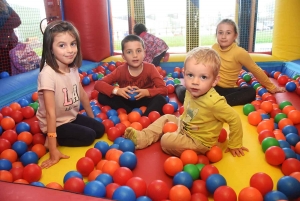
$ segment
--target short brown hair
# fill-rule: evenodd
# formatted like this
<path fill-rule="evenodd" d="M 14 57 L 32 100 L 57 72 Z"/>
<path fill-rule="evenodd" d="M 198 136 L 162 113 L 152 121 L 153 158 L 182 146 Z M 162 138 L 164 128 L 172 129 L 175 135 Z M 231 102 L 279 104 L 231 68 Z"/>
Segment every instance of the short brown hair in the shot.
<path fill-rule="evenodd" d="M 215 78 L 218 75 L 221 63 L 220 57 L 219 56 L 217 52 L 211 48 L 205 47 L 196 47 L 187 53 L 184 63 L 184 68 L 186 68 L 186 62 L 192 58 L 194 58 L 197 64 L 201 63 L 212 68 L 213 68 L 213 74 Z"/>

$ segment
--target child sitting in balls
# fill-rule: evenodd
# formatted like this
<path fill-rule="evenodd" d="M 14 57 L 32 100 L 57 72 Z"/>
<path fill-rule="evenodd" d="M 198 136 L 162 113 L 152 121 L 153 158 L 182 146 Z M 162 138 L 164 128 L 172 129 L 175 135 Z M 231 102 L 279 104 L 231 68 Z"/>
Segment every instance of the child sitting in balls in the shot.
<path fill-rule="evenodd" d="M 161 146 L 163 151 L 168 154 L 180 157 L 183 151 L 188 149 L 193 150 L 198 154 L 204 154 L 217 144 L 219 135 L 224 123 L 228 123 L 230 131 L 228 145 L 226 152 L 230 152 L 234 156 L 239 156 L 244 155 L 244 151 L 249 151 L 242 144 L 243 133 L 241 121 L 237 113 L 232 107 L 228 105 L 225 98 L 217 93 L 214 88 L 219 80 L 220 59 L 218 55 L 213 49 L 198 47 L 190 51 L 187 55 L 184 64 L 184 79 L 187 91 L 184 103 L 184 111 L 180 117 L 168 114 L 160 117 L 146 128 L 141 131 L 137 131 L 129 126 L 125 131 L 124 137 L 130 139 L 136 144 L 136 149 L 142 149 L 156 142 L 161 138 Z M 163 134 L 163 125 L 168 122 L 173 122 L 177 123 L 178 127 L 177 131 Z"/>
<path fill-rule="evenodd" d="M 154 65 L 143 61 L 145 56 L 145 49 L 143 40 L 139 36 L 133 35 L 128 35 L 121 41 L 122 51 L 122 57 L 126 62 L 118 67 L 113 71 L 102 79 L 96 82 L 94 88 L 101 93 L 98 94 L 98 102 L 103 105 L 107 105 L 114 109 L 124 108 L 129 113 L 135 108 L 143 106 L 147 107 L 143 115 L 146 116 L 152 111 L 157 111 L 162 115 L 162 108 L 167 102 L 165 97 L 167 94 L 167 89 L 162 78 Z M 116 82 L 120 87 L 113 87 Z"/>

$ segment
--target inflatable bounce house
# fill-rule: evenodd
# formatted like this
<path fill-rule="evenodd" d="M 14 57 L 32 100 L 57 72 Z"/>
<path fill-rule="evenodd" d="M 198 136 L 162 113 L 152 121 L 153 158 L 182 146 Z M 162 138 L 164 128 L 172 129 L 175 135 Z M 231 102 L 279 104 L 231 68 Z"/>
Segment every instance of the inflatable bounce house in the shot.
<path fill-rule="evenodd" d="M 182 158 L 172 157 L 162 152 L 159 141 L 143 150 L 134 150 L 132 154 L 136 160 L 129 168 L 120 169 L 119 159 L 127 150 L 116 150 L 106 157 L 104 152 L 95 165 L 84 164 L 81 159 L 87 155 L 87 151 L 93 148 L 97 148 L 101 151 L 99 144 L 112 147 L 117 143 L 106 134 L 91 146 L 78 148 L 60 147 L 61 152 L 70 155 L 70 159 L 62 160 L 57 164 L 47 169 L 40 169 L 39 166 L 27 167 L 17 158 L 4 153 L 6 149 L 15 150 L 13 144 L 5 145 L 4 136 L 0 136 L 0 200 L 20 200 L 24 201 L 39 200 L 87 200 L 91 201 L 112 199 L 125 201 L 174 200 L 263 201 L 287 200 L 300 201 L 300 90 L 299 86 L 300 68 L 300 23 L 300 0 L 276 0 L 273 33 L 272 51 L 268 54 L 258 53 L 251 53 L 252 59 L 269 75 L 272 82 L 278 86 L 285 86 L 278 82 L 279 75 L 286 75 L 293 84 L 292 89 L 287 88 L 287 92 L 274 94 L 275 100 L 270 111 L 264 112 L 260 105 L 264 98 L 258 94 L 256 102 L 249 104 L 258 111 L 262 111 L 262 120 L 254 124 L 249 121 L 246 105 L 237 106 L 233 107 L 239 114 L 242 121 L 244 134 L 243 143 L 250 150 L 242 157 L 234 157 L 229 153 L 225 153 L 226 141 L 219 144 L 222 151 L 220 160 L 215 161 L 209 160 L 207 156 L 198 156 L 196 162 L 183 165 Z M 99 66 L 113 62 L 122 61 L 121 55 L 114 55 L 112 38 L 110 4 L 109 0 L 84 1 L 80 0 L 63 0 L 60 9 L 62 19 L 73 22 L 80 32 L 82 43 L 82 49 L 84 61 L 80 69 L 84 76 L 88 76 Z M 31 102 L 37 89 L 37 77 L 40 69 L 36 69 L 29 72 L 13 76 L 0 80 L 0 108 L 10 107 L 14 103 L 19 103 L 23 100 L 29 100 L 32 107 L 38 107 L 37 102 Z M 44 136 L 37 129 L 31 128 L 31 140 L 26 148 L 26 152 L 37 152 L 39 159 L 33 164 L 39 164 L 49 158 L 49 154 L 40 150 L 31 148 Z M 170 53 L 169 58 L 161 62 L 161 68 L 168 74 L 174 72 L 175 67 L 183 67 L 185 54 Z M 92 101 L 97 97 L 93 93 L 94 80 L 83 84 Z M 37 118 L 33 116 L 20 121 L 16 126 L 21 123 L 34 127 Z M 259 124 L 264 121 L 275 121 L 271 130 L 267 125 Z M 170 100 L 177 102 L 176 94 L 169 94 Z M 223 135 L 227 136 L 228 126 L 224 124 Z M 244 20 L 245 16 L 238 16 L 236 22 Z M 97 19 L 90 13 L 98 13 Z M 4 133 L 6 129 L 1 128 L 0 135 Z M 175 111 L 174 115 L 179 115 L 179 111 Z M 200 2 L 189 0 L 189 3 Z M 178 103 L 179 109 L 182 104 Z"/>

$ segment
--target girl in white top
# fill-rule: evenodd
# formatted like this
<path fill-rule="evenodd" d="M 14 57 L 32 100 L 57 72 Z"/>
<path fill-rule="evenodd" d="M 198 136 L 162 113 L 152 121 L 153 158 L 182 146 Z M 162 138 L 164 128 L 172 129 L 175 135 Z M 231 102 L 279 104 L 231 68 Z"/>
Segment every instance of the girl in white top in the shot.
<path fill-rule="evenodd" d="M 69 156 L 63 154 L 58 150 L 58 145 L 75 147 L 80 146 L 87 146 L 92 144 L 96 138 L 100 138 L 104 133 L 104 127 L 102 123 L 94 119 L 94 115 L 91 108 L 88 97 L 81 84 L 77 67 L 81 66 L 82 58 L 79 35 L 77 30 L 71 23 L 64 21 L 54 21 L 47 26 L 44 33 L 43 42 L 43 51 L 42 53 L 40 73 L 38 77 L 38 85 L 39 107 L 37 113 L 40 127 L 43 133 L 47 134 L 45 146 L 49 149 L 50 158 L 42 162 L 41 167 L 46 169 L 60 161 L 58 160 L 69 158 Z M 88 116 L 79 114 L 80 104 L 81 102 Z"/>

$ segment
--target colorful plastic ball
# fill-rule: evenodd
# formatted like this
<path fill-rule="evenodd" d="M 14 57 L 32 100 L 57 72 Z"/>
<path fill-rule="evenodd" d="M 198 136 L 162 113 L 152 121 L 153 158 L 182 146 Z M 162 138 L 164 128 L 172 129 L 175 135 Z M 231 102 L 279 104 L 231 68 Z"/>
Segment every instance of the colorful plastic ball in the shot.
<path fill-rule="evenodd" d="M 26 119 L 32 118 L 35 114 L 35 112 L 33 108 L 29 106 L 24 106 L 26 107 L 22 107 L 21 110 L 23 117 Z"/>
<path fill-rule="evenodd" d="M 121 185 L 125 185 L 129 179 L 133 177 L 133 173 L 132 172 L 129 168 L 125 167 L 121 167 L 115 171 L 113 175 L 113 181 L 118 184 Z"/>
<path fill-rule="evenodd" d="M 76 171 L 72 170 L 74 171 L 70 171 L 66 173 L 63 179 L 63 183 L 64 183 L 69 179 L 73 177 L 76 177 L 80 179 L 83 179 L 83 177 L 80 172 Z"/>
<path fill-rule="evenodd" d="M 150 118 L 151 123 L 152 123 L 156 120 L 161 116 L 159 112 L 155 111 L 151 111 L 148 116 L 149 120 Z"/>
<path fill-rule="evenodd" d="M 275 135 L 272 131 L 268 130 L 263 130 L 259 133 L 258 137 L 260 144 L 261 144 L 264 139 L 268 137 L 272 137 L 275 138 Z"/>
<path fill-rule="evenodd" d="M 164 163 L 164 170 L 166 174 L 173 177 L 175 175 L 179 172 L 183 170 L 183 164 L 180 158 L 174 156 L 170 156 L 172 157 L 167 158 Z M 199 174 L 198 172 L 198 176 L 199 178 Z"/>
<path fill-rule="evenodd" d="M 286 140 L 290 145 L 295 146 L 300 140 L 300 136 L 298 134 L 294 133 L 290 133 L 286 135 Z"/>
<path fill-rule="evenodd" d="M 185 150 L 181 153 L 180 157 L 181 161 L 182 159 L 183 165 L 190 164 L 197 164 L 198 162 L 198 157 L 197 153 L 193 150 Z"/>
<path fill-rule="evenodd" d="M 169 199 L 173 201 L 180 201 L 187 200 L 191 200 L 191 193 L 190 191 L 186 186 L 182 185 L 177 185 L 173 186 L 170 190 L 169 195 Z"/>
<path fill-rule="evenodd" d="M 19 110 L 13 110 L 11 113 L 10 117 L 14 119 L 13 120 L 16 122 L 14 123 L 18 123 L 22 121 L 24 117 L 23 116 L 22 112 Z"/>
<path fill-rule="evenodd" d="M 84 188 L 84 195 L 87 195 L 96 197 L 101 198 L 105 197 L 106 193 L 106 189 L 104 185 L 100 182 L 96 180 L 92 181 L 91 181 L 86 184 Z"/>
<path fill-rule="evenodd" d="M 285 87 L 288 92 L 292 92 L 296 90 L 297 86 L 295 83 L 290 81 L 291 82 L 287 82 L 285 86 Z"/>
<path fill-rule="evenodd" d="M 298 130 L 295 126 L 291 125 L 286 125 L 288 126 L 283 127 L 282 131 L 284 135 L 286 135 L 290 133 L 294 133 L 298 134 Z"/>
<path fill-rule="evenodd" d="M 195 180 L 199 178 L 199 172 L 200 174 L 198 167 L 196 165 L 192 164 L 187 164 L 183 167 L 183 171 L 188 173 L 192 176 L 193 180 Z"/>
<path fill-rule="evenodd" d="M 1 121 L 1 127 L 5 130 L 9 130 L 14 128 L 15 126 L 15 122 L 13 118 L 6 116 L 8 117 L 4 117 Z"/>
<path fill-rule="evenodd" d="M 90 148 L 86 151 L 85 156 L 91 158 L 93 161 L 95 166 L 102 158 L 102 154 L 101 151 L 96 148 Z"/>
<path fill-rule="evenodd" d="M 5 149 L 5 151 L 4 149 L 0 155 L 0 159 L 6 159 L 10 161 L 12 163 L 16 161 L 17 161 L 18 157 L 17 153 L 12 149 Z"/>
<path fill-rule="evenodd" d="M 264 153 L 269 147 L 274 146 L 278 146 L 278 147 L 280 146 L 278 140 L 276 138 L 269 137 L 265 138 L 262 142 L 262 149 Z"/>
<path fill-rule="evenodd" d="M 137 100 L 136 99 L 135 96 L 139 95 L 137 94 L 139 93 L 135 92 L 132 91 L 131 93 L 127 93 L 129 96 L 128 100 L 133 101 Z"/>
<path fill-rule="evenodd" d="M 222 150 L 221 148 L 217 146 L 213 146 L 207 153 L 206 151 L 206 155 L 209 160 L 209 161 L 214 163 L 220 161 L 222 159 L 223 155 Z"/>
<path fill-rule="evenodd" d="M 0 159 L 0 170 L 5 170 L 9 171 L 12 167 L 12 164 L 9 160 L 5 159 Z"/>
<path fill-rule="evenodd" d="M 118 200 L 135 201 L 136 199 L 136 197 L 134 192 L 130 187 L 126 186 L 121 186 L 115 190 L 112 197 L 113 200 Z"/>
<path fill-rule="evenodd" d="M 46 153 L 47 152 L 46 147 L 42 144 L 36 144 L 32 146 L 31 151 L 35 152 L 38 156 L 38 158 L 39 158 L 43 157 Z"/>
<path fill-rule="evenodd" d="M 175 110 L 173 105 L 169 103 L 168 103 L 164 105 L 162 109 L 163 113 L 166 114 L 172 114 L 176 111 Z"/>
<path fill-rule="evenodd" d="M 285 140 L 278 140 L 279 143 L 281 148 L 291 148 L 290 144 Z"/>
<path fill-rule="evenodd" d="M 226 180 L 225 179 L 222 175 L 218 174 L 211 174 L 206 180 L 206 186 L 208 191 L 212 194 L 214 194 L 215 190 L 219 187 L 222 186 L 226 186 L 227 184 Z"/>
<path fill-rule="evenodd" d="M 19 157 L 23 155 L 27 150 L 28 147 L 26 143 L 22 141 L 17 141 L 12 145 L 12 149 L 15 150 Z"/>
<path fill-rule="evenodd" d="M 279 179 L 277 185 L 277 190 L 283 193 L 287 196 L 289 200 L 296 199 L 300 196 L 300 190 L 299 192 L 300 186 L 300 182 L 296 179 L 290 176 L 284 176 Z"/>
<path fill-rule="evenodd" d="M 243 111 L 244 115 L 248 116 L 249 114 L 250 113 L 256 110 L 255 109 L 255 108 L 252 104 L 248 103 L 250 104 L 245 104 L 243 107 Z"/>
<path fill-rule="evenodd" d="M 231 187 L 227 186 L 221 186 L 219 187 L 215 190 L 213 195 L 214 201 L 235 201 L 237 200 L 237 196 L 235 192 Z"/>
<path fill-rule="evenodd" d="M 289 101 L 282 101 L 281 103 L 280 101 L 279 108 L 282 110 L 285 106 L 289 105 L 291 105 L 293 104 Z"/>
<path fill-rule="evenodd" d="M 289 78 L 287 77 L 289 76 L 283 75 L 279 77 L 278 77 L 277 81 L 280 85 L 285 86 L 288 81 Z"/>
<path fill-rule="evenodd" d="M 168 94 L 170 94 L 174 93 L 175 89 L 174 85 L 170 84 L 169 84 L 167 85 L 166 85 L 168 92 Z"/>
<path fill-rule="evenodd" d="M 119 163 L 121 167 L 126 167 L 130 169 L 131 170 L 132 170 L 136 167 L 137 163 L 137 159 L 136 155 L 132 152 L 128 151 L 126 151 L 122 153 L 119 159 Z"/>
<path fill-rule="evenodd" d="M 33 137 L 31 133 L 26 131 L 22 131 L 24 132 L 19 133 L 18 138 L 17 140 L 25 142 L 28 146 L 32 143 Z"/>
<path fill-rule="evenodd" d="M 0 73 L 0 79 L 2 79 L 6 78 L 10 76 L 8 72 L 4 71 Z"/>
<path fill-rule="evenodd" d="M 114 116 L 118 116 L 118 112 L 114 109 L 111 109 L 106 112 L 106 113 L 108 117 Z"/>
<path fill-rule="evenodd" d="M 143 128 L 147 128 L 151 123 L 150 119 L 148 119 L 150 118 L 146 116 L 142 116 L 139 121 L 139 122 L 142 126 Z"/>
<path fill-rule="evenodd" d="M 285 160 L 282 164 L 281 169 L 283 174 L 287 176 L 295 172 L 300 172 L 300 161 L 294 158 L 289 158 Z"/>
<path fill-rule="evenodd" d="M 297 159 L 297 155 L 296 155 L 295 151 L 290 148 L 282 148 L 283 152 L 284 150 L 285 156 L 286 159 L 293 158 Z"/>
<path fill-rule="evenodd" d="M 206 181 L 207 178 L 212 174 L 219 174 L 219 170 L 214 166 L 209 164 L 210 165 L 205 165 L 202 169 L 200 173 L 200 178 L 205 181 Z"/>
<path fill-rule="evenodd" d="M 200 180 L 195 180 L 192 185 L 191 189 L 190 189 L 192 194 L 199 193 L 200 193 L 206 196 L 206 198 L 209 194 L 209 193 L 206 187 L 206 182 L 202 180 L 198 179 Z"/>
<path fill-rule="evenodd" d="M 250 179 L 250 186 L 255 188 L 258 189 L 263 196 L 267 193 L 271 191 L 272 191 L 273 187 L 273 181 L 271 177 L 267 174 L 262 172 L 258 172 L 253 175 L 252 176 Z"/>
<path fill-rule="evenodd" d="M 94 148 L 96 148 L 101 151 L 103 158 L 106 154 L 106 153 L 109 149 L 109 144 L 107 142 L 103 141 L 98 141 L 94 146 Z"/>
<path fill-rule="evenodd" d="M 1 136 L 2 139 L 5 139 L 9 141 L 10 143 L 11 144 L 12 144 L 17 141 L 18 136 L 16 132 L 13 130 L 9 129 L 9 130 L 4 131 Z M 1 152 L 1 147 L 0 149 L 0 154 Z"/>
<path fill-rule="evenodd" d="M 120 185 L 115 183 L 111 183 L 109 184 L 105 187 L 106 189 L 106 195 L 105 197 L 109 199 L 112 199 L 113 194 L 115 190 L 119 187 L 120 187 Z"/>
<path fill-rule="evenodd" d="M 40 133 L 37 133 L 33 135 L 32 145 L 33 143 L 33 145 L 37 144 L 41 144 L 44 145 L 45 143 L 45 135 L 44 135 Z"/>
<path fill-rule="evenodd" d="M 131 140 L 125 139 L 119 143 L 119 149 L 124 152 L 129 151 L 129 152 L 133 152 L 134 154 L 135 150 L 135 146 L 134 144 Z"/>
<path fill-rule="evenodd" d="M 263 201 L 263 197 L 259 190 L 255 189 L 257 188 L 250 187 L 247 187 L 243 188 L 240 192 L 238 196 L 238 200 L 241 201 Z"/>
<path fill-rule="evenodd" d="M 92 159 L 88 157 L 83 157 L 81 158 L 77 161 L 76 166 L 77 171 L 81 173 L 83 175 L 81 176 L 87 177 L 90 173 L 91 172 L 94 170 L 94 163 Z"/>
<path fill-rule="evenodd" d="M 20 158 L 21 163 L 22 161 L 23 166 L 26 166 L 32 163 L 37 164 L 38 162 L 39 157 L 38 156 L 35 152 L 31 151 L 29 151 L 25 152 Z"/>
<path fill-rule="evenodd" d="M 47 184 L 46 183 L 45 187 L 58 190 L 63 190 L 63 188 L 59 183 L 55 182 L 51 182 Z"/>
<path fill-rule="evenodd" d="M 267 93 L 268 92 L 266 88 L 262 88 L 258 90 L 258 95 L 261 96 L 265 93 Z"/>
<path fill-rule="evenodd" d="M 169 197 L 169 193 L 170 189 L 169 187 L 164 181 L 160 180 L 153 180 L 148 186 L 147 192 L 147 196 L 152 200 L 154 201 L 158 201 L 166 199 Z"/>
<path fill-rule="evenodd" d="M 30 183 L 39 181 L 42 175 L 42 170 L 40 166 L 36 164 L 32 163 L 27 165 L 26 165 L 23 170 L 23 179 L 24 179 Z"/>
<path fill-rule="evenodd" d="M 120 121 L 120 120 L 118 116 L 112 115 L 113 116 L 109 116 L 109 118 L 114 124 L 115 125 L 121 122 Z"/>
<path fill-rule="evenodd" d="M 137 197 L 136 201 L 153 201 L 147 196 L 139 196 L 141 197 Z"/>
<path fill-rule="evenodd" d="M 107 136 L 110 141 L 114 141 L 116 138 L 121 137 L 122 134 L 120 130 L 116 127 L 110 127 L 107 131 Z"/>
<path fill-rule="evenodd" d="M 178 125 L 174 122 L 166 122 L 163 127 L 163 133 L 173 132 L 177 131 L 178 127 Z"/>
<path fill-rule="evenodd" d="M 133 122 L 128 126 L 134 128 L 136 130 L 140 131 L 144 128 L 143 127 L 139 122 Z"/>
<path fill-rule="evenodd" d="M 105 186 L 106 186 L 111 183 L 113 183 L 113 178 L 110 174 L 104 173 L 102 173 L 98 175 L 95 180 L 99 181 Z"/>
<path fill-rule="evenodd" d="M 45 187 L 45 186 L 42 182 L 36 181 L 35 182 L 31 182 L 30 185 L 40 187 Z"/>
<path fill-rule="evenodd" d="M 24 122 L 21 122 L 16 125 L 16 130 L 17 134 L 19 134 L 24 131 L 26 131 L 30 132 L 30 127 L 28 123 Z"/>
<path fill-rule="evenodd" d="M 298 110 L 293 110 L 289 112 L 287 116 L 295 125 L 300 123 L 300 111 Z"/>
<path fill-rule="evenodd" d="M 287 199 L 286 195 L 279 191 L 275 190 L 273 191 L 271 191 L 267 193 L 264 197 L 264 201 L 271 201 L 288 200 L 288 197 Z"/>
<path fill-rule="evenodd" d="M 126 182 L 126 186 L 130 187 L 135 193 L 136 197 L 139 198 L 141 196 L 145 196 L 146 194 L 147 188 L 147 184 L 142 178 L 138 177 L 132 177 Z"/>
<path fill-rule="evenodd" d="M 218 142 L 223 143 L 226 141 L 227 137 L 227 133 L 226 129 L 222 128 L 219 135 L 218 140 Z"/>
<path fill-rule="evenodd" d="M 169 104 L 173 105 L 174 109 L 174 111 L 177 111 L 178 109 L 178 103 L 174 101 L 169 101 Z"/>
<path fill-rule="evenodd" d="M 85 86 L 89 85 L 91 81 L 89 77 L 87 76 L 85 76 L 82 80 L 82 84 Z"/>
<path fill-rule="evenodd" d="M 2 109 L 0 111 L 2 115 L 2 118 L 1 119 L 6 116 L 10 116 L 10 115 L 13 110 L 12 108 L 8 106 L 6 106 L 2 107 Z"/>
<path fill-rule="evenodd" d="M 14 181 L 13 178 L 12 173 L 10 171 L 6 170 L 0 170 L 0 181 L 13 182 Z"/>
<path fill-rule="evenodd" d="M 18 102 L 22 108 L 28 106 L 29 104 L 28 100 L 26 99 L 20 99 Z"/>
<path fill-rule="evenodd" d="M 272 146 L 268 148 L 265 152 L 265 158 L 267 162 L 271 165 L 275 166 L 280 165 L 284 162 L 285 158 L 285 153 L 281 147 L 276 146 Z"/>
<path fill-rule="evenodd" d="M 191 188 L 193 183 L 193 179 L 191 175 L 187 172 L 183 171 L 179 172 L 173 177 L 173 185 L 183 185 L 187 187 L 187 188 Z"/>

